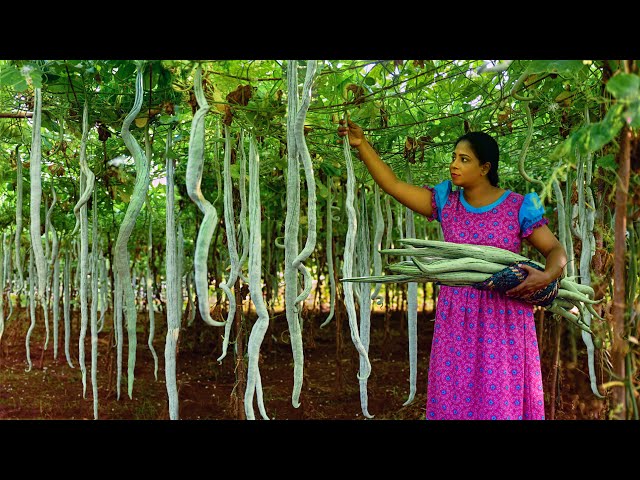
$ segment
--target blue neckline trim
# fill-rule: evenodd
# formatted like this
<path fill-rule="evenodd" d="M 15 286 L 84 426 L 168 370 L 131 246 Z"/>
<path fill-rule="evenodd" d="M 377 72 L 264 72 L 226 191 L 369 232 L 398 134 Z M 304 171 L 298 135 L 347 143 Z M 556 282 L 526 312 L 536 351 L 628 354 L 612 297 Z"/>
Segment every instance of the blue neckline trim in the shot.
<path fill-rule="evenodd" d="M 464 197 L 463 190 L 464 189 L 460 189 L 459 193 L 460 200 L 464 207 L 469 211 L 475 213 L 482 213 L 488 211 L 502 203 L 511 192 L 510 190 L 506 190 L 497 200 L 490 204 L 482 207 L 474 207 L 467 203 Z"/>

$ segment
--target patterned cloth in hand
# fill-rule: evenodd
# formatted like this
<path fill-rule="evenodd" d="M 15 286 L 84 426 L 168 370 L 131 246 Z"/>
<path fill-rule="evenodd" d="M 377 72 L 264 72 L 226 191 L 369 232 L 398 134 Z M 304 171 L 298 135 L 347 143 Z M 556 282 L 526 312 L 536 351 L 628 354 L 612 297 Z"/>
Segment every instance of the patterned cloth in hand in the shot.
<path fill-rule="evenodd" d="M 526 270 L 518 266 L 520 264 L 525 264 L 542 271 L 544 269 L 532 262 L 525 261 L 515 263 L 494 274 L 485 281 L 474 284 L 473 287 L 483 290 L 496 290 L 503 293 L 517 286 L 525 280 L 528 275 Z M 528 303 L 544 307 L 550 305 L 554 300 L 558 293 L 558 280 L 556 279 L 544 288 L 526 296 L 517 297 Z"/>

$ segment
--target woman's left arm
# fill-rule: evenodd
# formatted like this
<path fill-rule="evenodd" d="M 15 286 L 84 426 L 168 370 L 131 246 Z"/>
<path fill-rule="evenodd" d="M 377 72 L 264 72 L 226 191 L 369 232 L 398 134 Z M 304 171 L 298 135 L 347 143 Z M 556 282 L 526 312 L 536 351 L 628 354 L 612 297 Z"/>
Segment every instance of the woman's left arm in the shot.
<path fill-rule="evenodd" d="M 526 239 L 529 243 L 535 247 L 546 259 L 544 272 L 528 266 L 529 265 L 519 265 L 528 272 L 528 276 L 521 284 L 506 292 L 507 295 L 520 296 L 525 296 L 546 287 L 550 283 L 562 275 L 565 266 L 567 262 L 567 255 L 566 250 L 546 225 L 542 225 L 534 230 Z"/>

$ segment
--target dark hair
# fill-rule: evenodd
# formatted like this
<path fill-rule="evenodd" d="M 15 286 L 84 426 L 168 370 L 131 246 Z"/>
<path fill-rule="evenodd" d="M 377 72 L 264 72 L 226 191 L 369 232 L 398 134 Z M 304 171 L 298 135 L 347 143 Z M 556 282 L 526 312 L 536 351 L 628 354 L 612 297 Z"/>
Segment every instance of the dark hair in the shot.
<path fill-rule="evenodd" d="M 492 164 L 488 174 L 488 178 L 492 186 L 498 186 L 499 178 L 498 174 L 499 148 L 497 142 L 493 137 L 486 133 L 478 131 L 471 131 L 459 137 L 455 143 L 454 148 L 461 141 L 466 140 L 470 145 L 482 165 L 487 162 Z"/>

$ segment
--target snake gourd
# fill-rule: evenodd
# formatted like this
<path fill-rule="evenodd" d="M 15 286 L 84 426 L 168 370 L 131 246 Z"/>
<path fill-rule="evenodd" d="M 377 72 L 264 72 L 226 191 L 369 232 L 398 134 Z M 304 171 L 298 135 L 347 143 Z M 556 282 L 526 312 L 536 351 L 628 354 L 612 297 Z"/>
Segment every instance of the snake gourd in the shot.
<path fill-rule="evenodd" d="M 115 306 L 121 310 L 124 308 L 127 323 L 128 345 L 128 395 L 132 399 L 137 344 L 136 327 L 137 315 L 135 303 L 135 296 L 132 284 L 127 244 L 145 200 L 150 181 L 148 163 L 152 159 L 148 159 L 137 141 L 130 132 L 130 126 L 140 111 L 143 99 L 143 74 L 144 62 L 136 62 L 137 71 L 136 75 L 134 104 L 122 123 L 121 136 L 127 148 L 135 160 L 136 176 L 133 192 L 119 230 L 115 246 L 114 262 L 119 285 L 116 285 L 116 298 L 122 301 Z"/>
<path fill-rule="evenodd" d="M 216 208 L 204 196 L 201 190 L 201 182 L 204 163 L 205 128 L 205 117 L 210 108 L 203 91 L 202 82 L 202 68 L 198 67 L 195 72 L 194 79 L 194 86 L 195 96 L 199 107 L 193 117 L 189 141 L 188 158 L 186 173 L 186 182 L 187 192 L 190 198 L 198 207 L 204 215 L 198 233 L 194 255 L 195 287 L 198 299 L 199 312 L 206 324 L 213 326 L 224 326 L 226 322 L 221 322 L 211 318 L 209 303 L 209 287 L 207 279 L 207 259 L 212 236 L 218 223 L 218 214 Z"/>
<path fill-rule="evenodd" d="M 172 135 L 171 129 L 167 135 L 166 148 L 166 204 L 166 290 L 168 303 L 167 314 L 167 329 L 164 352 L 165 362 L 165 382 L 167 391 L 169 408 L 169 419 L 174 420 L 179 420 L 179 404 L 176 369 L 176 353 L 182 314 L 181 280 L 177 266 L 177 256 L 175 214 L 175 189 L 174 160 L 169 153 L 171 151 Z"/>
<path fill-rule="evenodd" d="M 269 316 L 265 301 L 263 297 L 261 276 L 262 268 L 261 245 L 261 218 L 259 176 L 259 156 L 256 151 L 254 136 L 250 137 L 249 171 L 249 217 L 250 221 L 249 240 L 249 248 L 248 252 L 249 260 L 248 268 L 249 290 L 257 315 L 257 319 L 251 330 L 247 346 L 248 358 L 247 380 L 244 401 L 246 419 L 254 420 L 253 399 L 254 393 L 258 392 L 258 402 L 262 417 L 268 419 L 263 403 L 261 382 L 259 369 L 260 347 L 269 324 Z"/>

